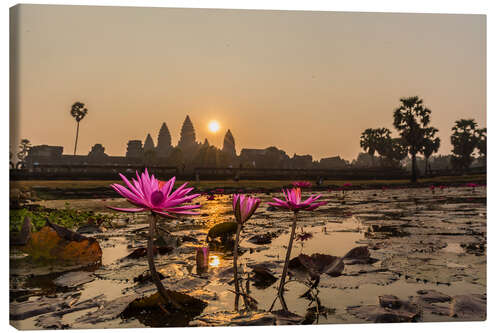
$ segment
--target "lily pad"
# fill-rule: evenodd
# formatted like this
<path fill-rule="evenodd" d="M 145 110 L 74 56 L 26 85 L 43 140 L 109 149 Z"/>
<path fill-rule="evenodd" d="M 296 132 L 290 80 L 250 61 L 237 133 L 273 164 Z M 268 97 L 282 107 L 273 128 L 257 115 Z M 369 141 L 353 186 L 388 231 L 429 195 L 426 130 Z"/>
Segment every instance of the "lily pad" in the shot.
<path fill-rule="evenodd" d="M 83 236 L 63 227 L 53 224 L 48 221 L 46 225 L 39 231 L 32 234 L 29 241 L 24 249 L 35 260 L 41 259 L 67 262 L 88 263 L 94 263 L 100 261 L 102 256 L 102 251 L 98 243 L 94 238 L 90 238 Z"/>

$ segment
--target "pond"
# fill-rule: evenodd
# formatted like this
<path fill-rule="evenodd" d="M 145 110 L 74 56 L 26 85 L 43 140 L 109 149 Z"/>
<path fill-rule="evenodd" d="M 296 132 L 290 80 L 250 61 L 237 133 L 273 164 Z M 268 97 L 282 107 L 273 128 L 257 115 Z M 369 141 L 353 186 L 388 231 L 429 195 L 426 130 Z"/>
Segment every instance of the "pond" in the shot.
<path fill-rule="evenodd" d="M 313 316 L 313 323 L 352 323 L 376 321 L 381 310 L 379 296 L 390 295 L 420 307 L 419 321 L 484 320 L 486 291 L 486 188 L 453 187 L 433 190 L 426 188 L 346 191 L 344 195 L 338 191 L 321 193 L 328 204 L 313 212 L 304 212 L 299 214 L 298 233 L 311 233 L 312 238 L 294 242 L 291 258 L 318 253 L 341 257 L 355 247 L 368 246 L 370 262 L 346 261 L 342 275 L 335 277 L 322 274 L 313 296 L 303 297 L 310 287 L 298 280 L 286 284 L 285 298 L 290 311 L 302 318 Z M 146 245 L 147 214 L 116 214 L 112 224 L 94 235 L 103 250 L 102 264 L 73 271 L 67 284 L 68 272 L 63 269 L 49 274 L 45 268 L 22 267 L 22 255 L 15 251 L 11 252 L 11 306 L 47 304 L 47 311 L 25 315 L 10 322 L 15 326 L 24 329 L 57 328 L 100 328 L 121 327 L 268 324 L 268 310 L 275 298 L 289 236 L 291 221 L 290 213 L 270 209 L 263 203 L 242 231 L 240 263 L 244 278 L 249 277 L 248 293 L 257 303 L 258 310 L 244 321 L 233 312 L 234 300 L 232 272 L 232 247 L 210 244 L 209 272 L 199 275 L 196 271 L 196 249 L 207 245 L 207 231 L 215 224 L 234 220 L 230 195 L 216 195 L 212 201 L 202 197 L 200 215 L 179 220 L 162 220 L 161 227 L 168 231 L 173 250 L 156 258 L 157 269 L 164 277 L 163 282 L 166 288 L 189 294 L 208 303 L 196 317 L 175 318 L 142 312 L 124 315 L 122 303 L 156 292 L 152 282 L 138 280 L 148 269 L 146 258 L 125 258 L 136 249 Z M 72 208 L 108 212 L 107 205 L 127 207 L 128 203 L 122 199 L 88 199 L 43 201 L 42 206 L 61 209 L 67 201 Z M 262 281 L 253 277 L 252 271 L 256 264 L 261 264 L 278 280 Z M 432 302 L 423 299 L 433 292 L 443 298 Z M 463 302 L 474 303 L 474 311 L 465 312 Z M 264 203 L 272 198 L 269 194 L 259 194 Z M 260 241 L 255 241 L 256 234 L 262 236 Z M 69 307 L 75 311 L 60 311 Z M 281 308 L 278 301 L 274 309 Z"/>

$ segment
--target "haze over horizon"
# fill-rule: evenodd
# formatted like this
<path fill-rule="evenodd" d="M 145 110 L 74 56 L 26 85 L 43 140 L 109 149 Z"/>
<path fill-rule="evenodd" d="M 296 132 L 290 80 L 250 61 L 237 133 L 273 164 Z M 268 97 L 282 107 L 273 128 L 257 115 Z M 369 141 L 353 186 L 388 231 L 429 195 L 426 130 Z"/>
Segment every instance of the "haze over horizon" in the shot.
<path fill-rule="evenodd" d="M 196 129 L 197 142 L 206 139 L 220 149 L 227 128 L 233 133 L 238 154 L 242 148 L 265 148 L 273 145 L 292 155 L 310 154 L 316 159 L 338 155 L 350 161 L 360 153 L 359 138 L 365 128 L 387 127 L 397 136 L 392 124 L 393 111 L 399 104 L 399 98 L 418 95 L 431 110 L 431 125 L 440 130 L 441 146 L 438 154 L 450 154 L 450 134 L 454 121 L 463 118 L 474 118 L 482 128 L 486 126 L 486 15 L 476 15 L 361 13 L 112 7 L 36 5 L 19 6 L 14 28 L 18 37 L 13 59 L 16 78 L 13 104 L 16 118 L 11 121 L 11 142 L 14 149 L 21 138 L 27 138 L 35 145 L 63 145 L 65 154 L 73 153 L 76 123 L 70 115 L 71 105 L 77 101 L 84 102 L 90 111 L 80 124 L 78 154 L 87 154 L 95 143 L 102 143 L 108 155 L 125 155 L 127 141 L 135 139 L 144 140 L 149 132 L 156 142 L 161 123 L 166 122 L 172 137 L 172 144 L 176 146 L 184 118 L 189 115 Z M 219 121 L 221 129 L 215 133 L 210 132 L 208 126 L 211 120 Z"/>

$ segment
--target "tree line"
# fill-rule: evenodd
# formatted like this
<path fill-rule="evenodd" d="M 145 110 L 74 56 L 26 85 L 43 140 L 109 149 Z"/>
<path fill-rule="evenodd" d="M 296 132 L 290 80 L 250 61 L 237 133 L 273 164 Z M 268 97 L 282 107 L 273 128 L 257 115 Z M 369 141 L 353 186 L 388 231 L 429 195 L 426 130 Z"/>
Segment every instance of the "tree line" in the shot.
<path fill-rule="evenodd" d="M 432 111 L 424 105 L 423 99 L 417 96 L 400 98 L 400 105 L 393 111 L 393 125 L 399 136 L 394 138 L 389 128 L 369 128 L 363 131 L 360 138 L 360 147 L 370 155 L 374 165 L 375 154 L 379 154 L 383 166 L 400 166 L 402 160 L 409 156 L 411 160 L 411 182 L 417 182 L 417 155 L 423 156 L 425 163 L 425 174 L 429 168 L 429 159 L 433 154 L 438 152 L 441 144 L 441 139 L 437 137 L 438 129 L 429 125 Z M 467 171 L 473 160 L 473 154 L 477 152 L 482 157 L 486 158 L 486 128 L 479 128 L 474 119 L 461 119 L 454 122 L 450 139 L 453 147 L 451 160 L 454 168 L 463 171 Z"/>

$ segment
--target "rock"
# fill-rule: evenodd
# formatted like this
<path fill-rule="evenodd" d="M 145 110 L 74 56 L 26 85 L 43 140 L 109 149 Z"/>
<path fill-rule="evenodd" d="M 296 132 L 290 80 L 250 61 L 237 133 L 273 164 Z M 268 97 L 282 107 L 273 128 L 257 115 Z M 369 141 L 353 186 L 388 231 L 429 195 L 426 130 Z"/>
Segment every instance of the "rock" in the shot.
<path fill-rule="evenodd" d="M 93 238 L 86 237 L 60 226 L 53 224 L 48 220 L 47 223 L 40 231 L 33 233 L 29 241 L 23 250 L 36 260 L 40 259 L 49 260 L 60 262 L 77 263 L 91 263 L 100 262 L 102 255 L 102 251 L 97 241 Z"/>
<path fill-rule="evenodd" d="M 450 309 L 450 316 L 462 319 L 471 320 L 486 320 L 486 296 L 477 294 L 470 294 L 468 295 L 458 295 L 453 297 Z"/>
<path fill-rule="evenodd" d="M 86 283 L 94 281 L 95 278 L 93 274 L 89 272 L 79 271 L 75 272 L 70 272 L 60 276 L 54 280 L 54 284 L 60 287 L 66 287 L 71 288 L 79 286 Z"/>

